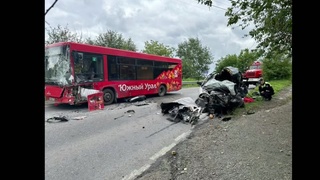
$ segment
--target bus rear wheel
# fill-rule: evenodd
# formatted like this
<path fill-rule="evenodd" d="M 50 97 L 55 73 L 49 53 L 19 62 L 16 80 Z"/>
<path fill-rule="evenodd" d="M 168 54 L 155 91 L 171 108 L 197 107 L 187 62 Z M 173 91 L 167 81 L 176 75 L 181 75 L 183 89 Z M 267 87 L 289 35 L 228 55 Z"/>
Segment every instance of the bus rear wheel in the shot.
<path fill-rule="evenodd" d="M 108 105 L 113 103 L 115 98 L 115 96 L 114 92 L 110 89 L 104 89 L 103 92 L 104 93 L 103 96 L 104 100 L 104 104 Z"/>
<path fill-rule="evenodd" d="M 159 90 L 158 94 L 160 97 L 164 96 L 167 92 L 167 90 L 165 86 L 163 85 L 162 84 L 159 88 Z"/>

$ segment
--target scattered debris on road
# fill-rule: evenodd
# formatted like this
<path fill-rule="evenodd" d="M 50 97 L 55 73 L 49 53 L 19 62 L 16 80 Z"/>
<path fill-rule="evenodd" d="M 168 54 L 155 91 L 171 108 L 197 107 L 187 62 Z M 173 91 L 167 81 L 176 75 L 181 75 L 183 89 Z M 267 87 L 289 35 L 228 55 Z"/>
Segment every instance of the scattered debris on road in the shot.
<path fill-rule="evenodd" d="M 125 115 L 120 115 L 122 116 L 116 117 L 115 116 L 114 120 L 118 119 L 124 116 Z"/>
<path fill-rule="evenodd" d="M 170 116 L 166 119 L 175 122 L 180 122 L 180 121 L 184 122 L 188 122 L 193 125 L 193 124 L 197 123 L 201 113 L 201 108 L 198 107 L 193 99 L 189 97 L 185 97 L 187 98 L 182 98 L 172 102 L 165 103 L 161 103 L 161 105 L 160 105 L 163 115 L 167 114 Z"/>
<path fill-rule="evenodd" d="M 171 153 L 174 157 L 177 153 L 176 151 L 172 151 Z"/>
<path fill-rule="evenodd" d="M 82 120 L 88 116 L 79 116 L 71 118 L 67 118 L 66 116 L 53 116 L 55 117 L 48 118 L 46 121 L 49 123 L 55 123 L 62 122 L 66 122 L 70 120 Z"/>
<path fill-rule="evenodd" d="M 128 113 L 128 117 L 131 117 L 133 113 L 134 115 L 135 111 L 133 110 L 126 110 L 128 111 L 124 112 L 125 114 Z M 114 120 L 118 119 L 125 116 L 126 115 L 122 115 L 118 117 L 113 118 L 115 119 Z"/>
<path fill-rule="evenodd" d="M 85 116 L 79 116 L 77 117 L 73 117 L 72 120 L 82 120 L 87 117 Z"/>
<path fill-rule="evenodd" d="M 135 111 L 133 110 L 128 110 L 124 113 L 135 113 Z"/>
<path fill-rule="evenodd" d="M 128 102 L 133 102 L 142 101 L 146 100 L 146 96 L 144 95 L 139 95 L 141 96 L 136 96 L 132 98 L 129 99 Z"/>
<path fill-rule="evenodd" d="M 148 105 L 148 103 L 144 103 L 146 102 L 142 103 L 138 103 L 134 105 L 136 106 L 141 106 Z"/>
<path fill-rule="evenodd" d="M 139 95 L 141 96 L 136 96 L 128 99 L 125 101 L 132 103 L 134 103 L 134 105 L 138 106 L 142 106 L 147 105 L 149 104 L 145 102 L 146 98 L 146 96 L 144 95 Z"/>
<path fill-rule="evenodd" d="M 52 117 L 47 119 L 46 121 L 49 123 L 65 122 L 66 122 L 69 120 L 64 116 L 61 117 Z"/>

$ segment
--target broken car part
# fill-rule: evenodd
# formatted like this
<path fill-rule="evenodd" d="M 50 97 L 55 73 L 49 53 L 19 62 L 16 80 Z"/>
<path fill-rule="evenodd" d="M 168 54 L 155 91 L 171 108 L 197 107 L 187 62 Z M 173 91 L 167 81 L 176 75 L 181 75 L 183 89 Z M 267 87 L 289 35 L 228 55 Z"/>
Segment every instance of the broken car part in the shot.
<path fill-rule="evenodd" d="M 47 119 L 47 122 L 50 123 L 65 122 L 67 122 L 69 120 L 64 116 L 60 117 L 52 117 Z"/>

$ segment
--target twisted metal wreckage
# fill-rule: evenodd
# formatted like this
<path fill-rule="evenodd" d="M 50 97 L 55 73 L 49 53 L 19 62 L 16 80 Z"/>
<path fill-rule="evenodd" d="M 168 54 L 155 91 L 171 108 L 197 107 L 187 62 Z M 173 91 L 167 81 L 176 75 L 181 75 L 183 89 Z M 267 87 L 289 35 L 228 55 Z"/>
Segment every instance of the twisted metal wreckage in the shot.
<path fill-rule="evenodd" d="M 198 97 L 194 102 L 191 97 L 179 99 L 175 101 L 166 103 L 162 103 L 160 105 L 163 115 L 168 114 L 169 116 L 167 119 L 174 122 L 188 122 L 194 125 L 198 121 L 202 113 L 207 113 L 211 117 L 219 117 L 229 114 L 239 107 L 244 107 L 244 103 L 243 98 L 247 95 L 248 91 L 248 87 L 242 82 L 242 77 L 241 73 L 237 68 L 233 67 L 229 66 L 224 68 L 220 73 L 212 73 L 207 76 L 203 82 L 197 82 L 200 86 L 200 92 Z"/>

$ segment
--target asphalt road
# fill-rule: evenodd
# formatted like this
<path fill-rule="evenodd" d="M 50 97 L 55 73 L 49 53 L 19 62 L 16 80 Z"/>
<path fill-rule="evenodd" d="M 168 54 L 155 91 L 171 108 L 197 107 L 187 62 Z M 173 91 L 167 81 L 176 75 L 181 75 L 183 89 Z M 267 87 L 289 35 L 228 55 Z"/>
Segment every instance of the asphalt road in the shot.
<path fill-rule="evenodd" d="M 56 107 L 46 102 L 45 109 L 45 176 L 46 180 L 85 180 L 92 179 L 96 180 L 109 179 L 131 179 L 135 175 L 145 170 L 158 158 L 186 137 L 192 130 L 191 124 L 177 123 L 175 124 L 169 121 L 161 113 L 160 102 L 170 102 L 185 97 L 190 97 L 195 100 L 198 95 L 198 88 L 186 88 L 175 93 L 171 93 L 163 97 L 148 97 L 146 101 L 134 103 L 122 102 L 107 106 L 102 110 L 89 112 L 86 105 L 74 107 L 75 106 L 60 106 Z M 64 122 L 47 123 L 47 119 L 55 116 L 64 116 L 69 120 Z M 138 106 L 143 103 L 146 105 Z M 75 118 L 81 118 L 77 121 Z"/>

